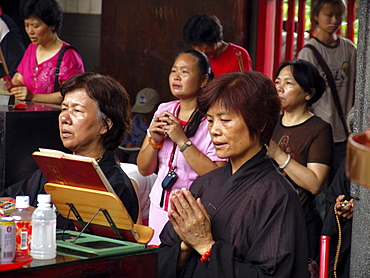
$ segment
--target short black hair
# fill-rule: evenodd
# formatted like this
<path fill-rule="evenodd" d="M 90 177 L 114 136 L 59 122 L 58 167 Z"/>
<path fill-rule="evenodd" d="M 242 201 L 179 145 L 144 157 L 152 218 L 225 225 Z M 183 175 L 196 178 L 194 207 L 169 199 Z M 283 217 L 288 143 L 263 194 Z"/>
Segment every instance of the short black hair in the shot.
<path fill-rule="evenodd" d="M 276 77 L 278 76 L 281 70 L 287 66 L 291 66 L 292 73 L 295 80 L 306 93 L 312 94 L 312 89 L 314 89 L 314 94 L 312 98 L 308 102 L 308 106 L 312 106 L 312 104 L 318 101 L 322 96 L 326 89 L 326 85 L 325 81 L 314 64 L 304 60 L 300 59 L 298 60 L 288 61 L 281 63 L 276 73 Z"/>
<path fill-rule="evenodd" d="M 208 45 L 212 45 L 223 40 L 223 27 L 219 19 L 215 15 L 197 14 L 188 19 L 183 29 L 183 38 L 186 43 L 192 45 L 196 45 L 204 43 Z"/>
<path fill-rule="evenodd" d="M 62 24 L 63 18 L 63 12 L 59 3 L 55 0 L 26 0 L 22 10 L 22 15 L 23 19 L 27 19 L 30 17 L 35 17 L 41 19 L 46 25 L 51 26 L 55 26 L 54 32 L 59 33 Z"/>

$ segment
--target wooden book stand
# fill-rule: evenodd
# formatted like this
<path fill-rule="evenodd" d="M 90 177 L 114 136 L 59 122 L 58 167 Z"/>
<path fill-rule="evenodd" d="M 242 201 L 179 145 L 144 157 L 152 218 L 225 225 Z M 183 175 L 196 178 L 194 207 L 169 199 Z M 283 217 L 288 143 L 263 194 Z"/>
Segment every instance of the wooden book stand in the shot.
<path fill-rule="evenodd" d="M 52 202 L 62 216 L 73 220 L 75 225 L 78 230 L 85 229 L 92 234 L 125 240 L 139 243 L 146 244 L 150 241 L 154 233 L 153 229 L 147 226 L 139 225 L 134 223 L 131 218 L 125 207 L 117 195 L 113 193 L 52 183 L 47 183 L 44 187 L 46 192 L 52 196 Z"/>

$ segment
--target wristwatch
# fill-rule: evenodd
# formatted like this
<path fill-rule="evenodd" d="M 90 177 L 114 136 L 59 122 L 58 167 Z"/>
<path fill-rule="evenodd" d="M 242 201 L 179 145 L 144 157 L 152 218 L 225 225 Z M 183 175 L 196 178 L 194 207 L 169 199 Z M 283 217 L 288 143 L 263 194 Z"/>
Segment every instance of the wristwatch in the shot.
<path fill-rule="evenodd" d="M 190 146 L 192 145 L 192 142 L 189 140 L 187 141 L 181 146 L 180 151 L 183 152 Z"/>

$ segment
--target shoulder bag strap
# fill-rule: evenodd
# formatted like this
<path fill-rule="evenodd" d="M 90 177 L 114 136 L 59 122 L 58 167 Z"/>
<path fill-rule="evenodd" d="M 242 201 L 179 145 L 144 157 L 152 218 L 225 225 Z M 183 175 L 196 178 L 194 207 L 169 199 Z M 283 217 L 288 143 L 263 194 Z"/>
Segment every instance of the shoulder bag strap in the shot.
<path fill-rule="evenodd" d="M 69 49 L 73 49 L 78 52 L 79 52 L 76 48 L 70 45 L 65 45 L 61 50 L 58 56 L 58 58 L 55 71 L 54 91 L 54 92 L 58 92 L 60 91 L 59 80 L 60 65 L 64 55 L 65 51 Z"/>
<path fill-rule="evenodd" d="M 323 69 L 327 77 L 329 85 L 330 86 L 335 105 L 339 114 L 341 122 L 346 133 L 346 137 L 349 134 L 345 120 L 345 117 L 340 103 L 339 96 L 337 90 L 332 73 L 324 59 L 317 49 L 312 45 L 307 43 L 304 47 L 311 49 L 317 61 L 320 65 L 322 69 Z"/>

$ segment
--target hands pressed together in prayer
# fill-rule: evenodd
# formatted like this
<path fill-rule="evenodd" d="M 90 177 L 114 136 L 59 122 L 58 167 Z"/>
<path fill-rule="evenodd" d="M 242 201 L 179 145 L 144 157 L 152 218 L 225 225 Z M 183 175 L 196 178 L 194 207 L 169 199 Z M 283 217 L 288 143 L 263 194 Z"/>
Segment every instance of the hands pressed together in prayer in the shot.
<path fill-rule="evenodd" d="M 169 220 L 172 224 L 174 229 L 182 241 L 181 246 L 181 251 L 188 252 L 192 252 L 193 249 L 202 255 L 211 248 L 214 243 L 211 227 L 211 221 L 209 216 L 200 199 L 195 200 L 188 189 L 183 188 L 180 190 L 174 190 L 171 195 L 170 199 L 171 205 L 171 209 L 168 214 Z"/>
<path fill-rule="evenodd" d="M 345 201 L 345 195 L 339 195 L 336 200 L 336 205 L 335 203 L 337 214 L 340 216 L 347 219 L 351 219 L 353 216 L 354 206 L 353 201 L 355 200 L 351 199 L 347 204 L 340 204 L 340 203 Z"/>
<path fill-rule="evenodd" d="M 149 128 L 149 131 L 152 138 L 152 142 L 155 144 L 159 144 L 166 138 L 164 137 L 169 137 L 172 141 L 179 145 L 181 145 L 188 140 L 181 125 L 176 116 L 171 113 L 167 111 L 164 111 L 154 117 L 153 121 Z"/>

